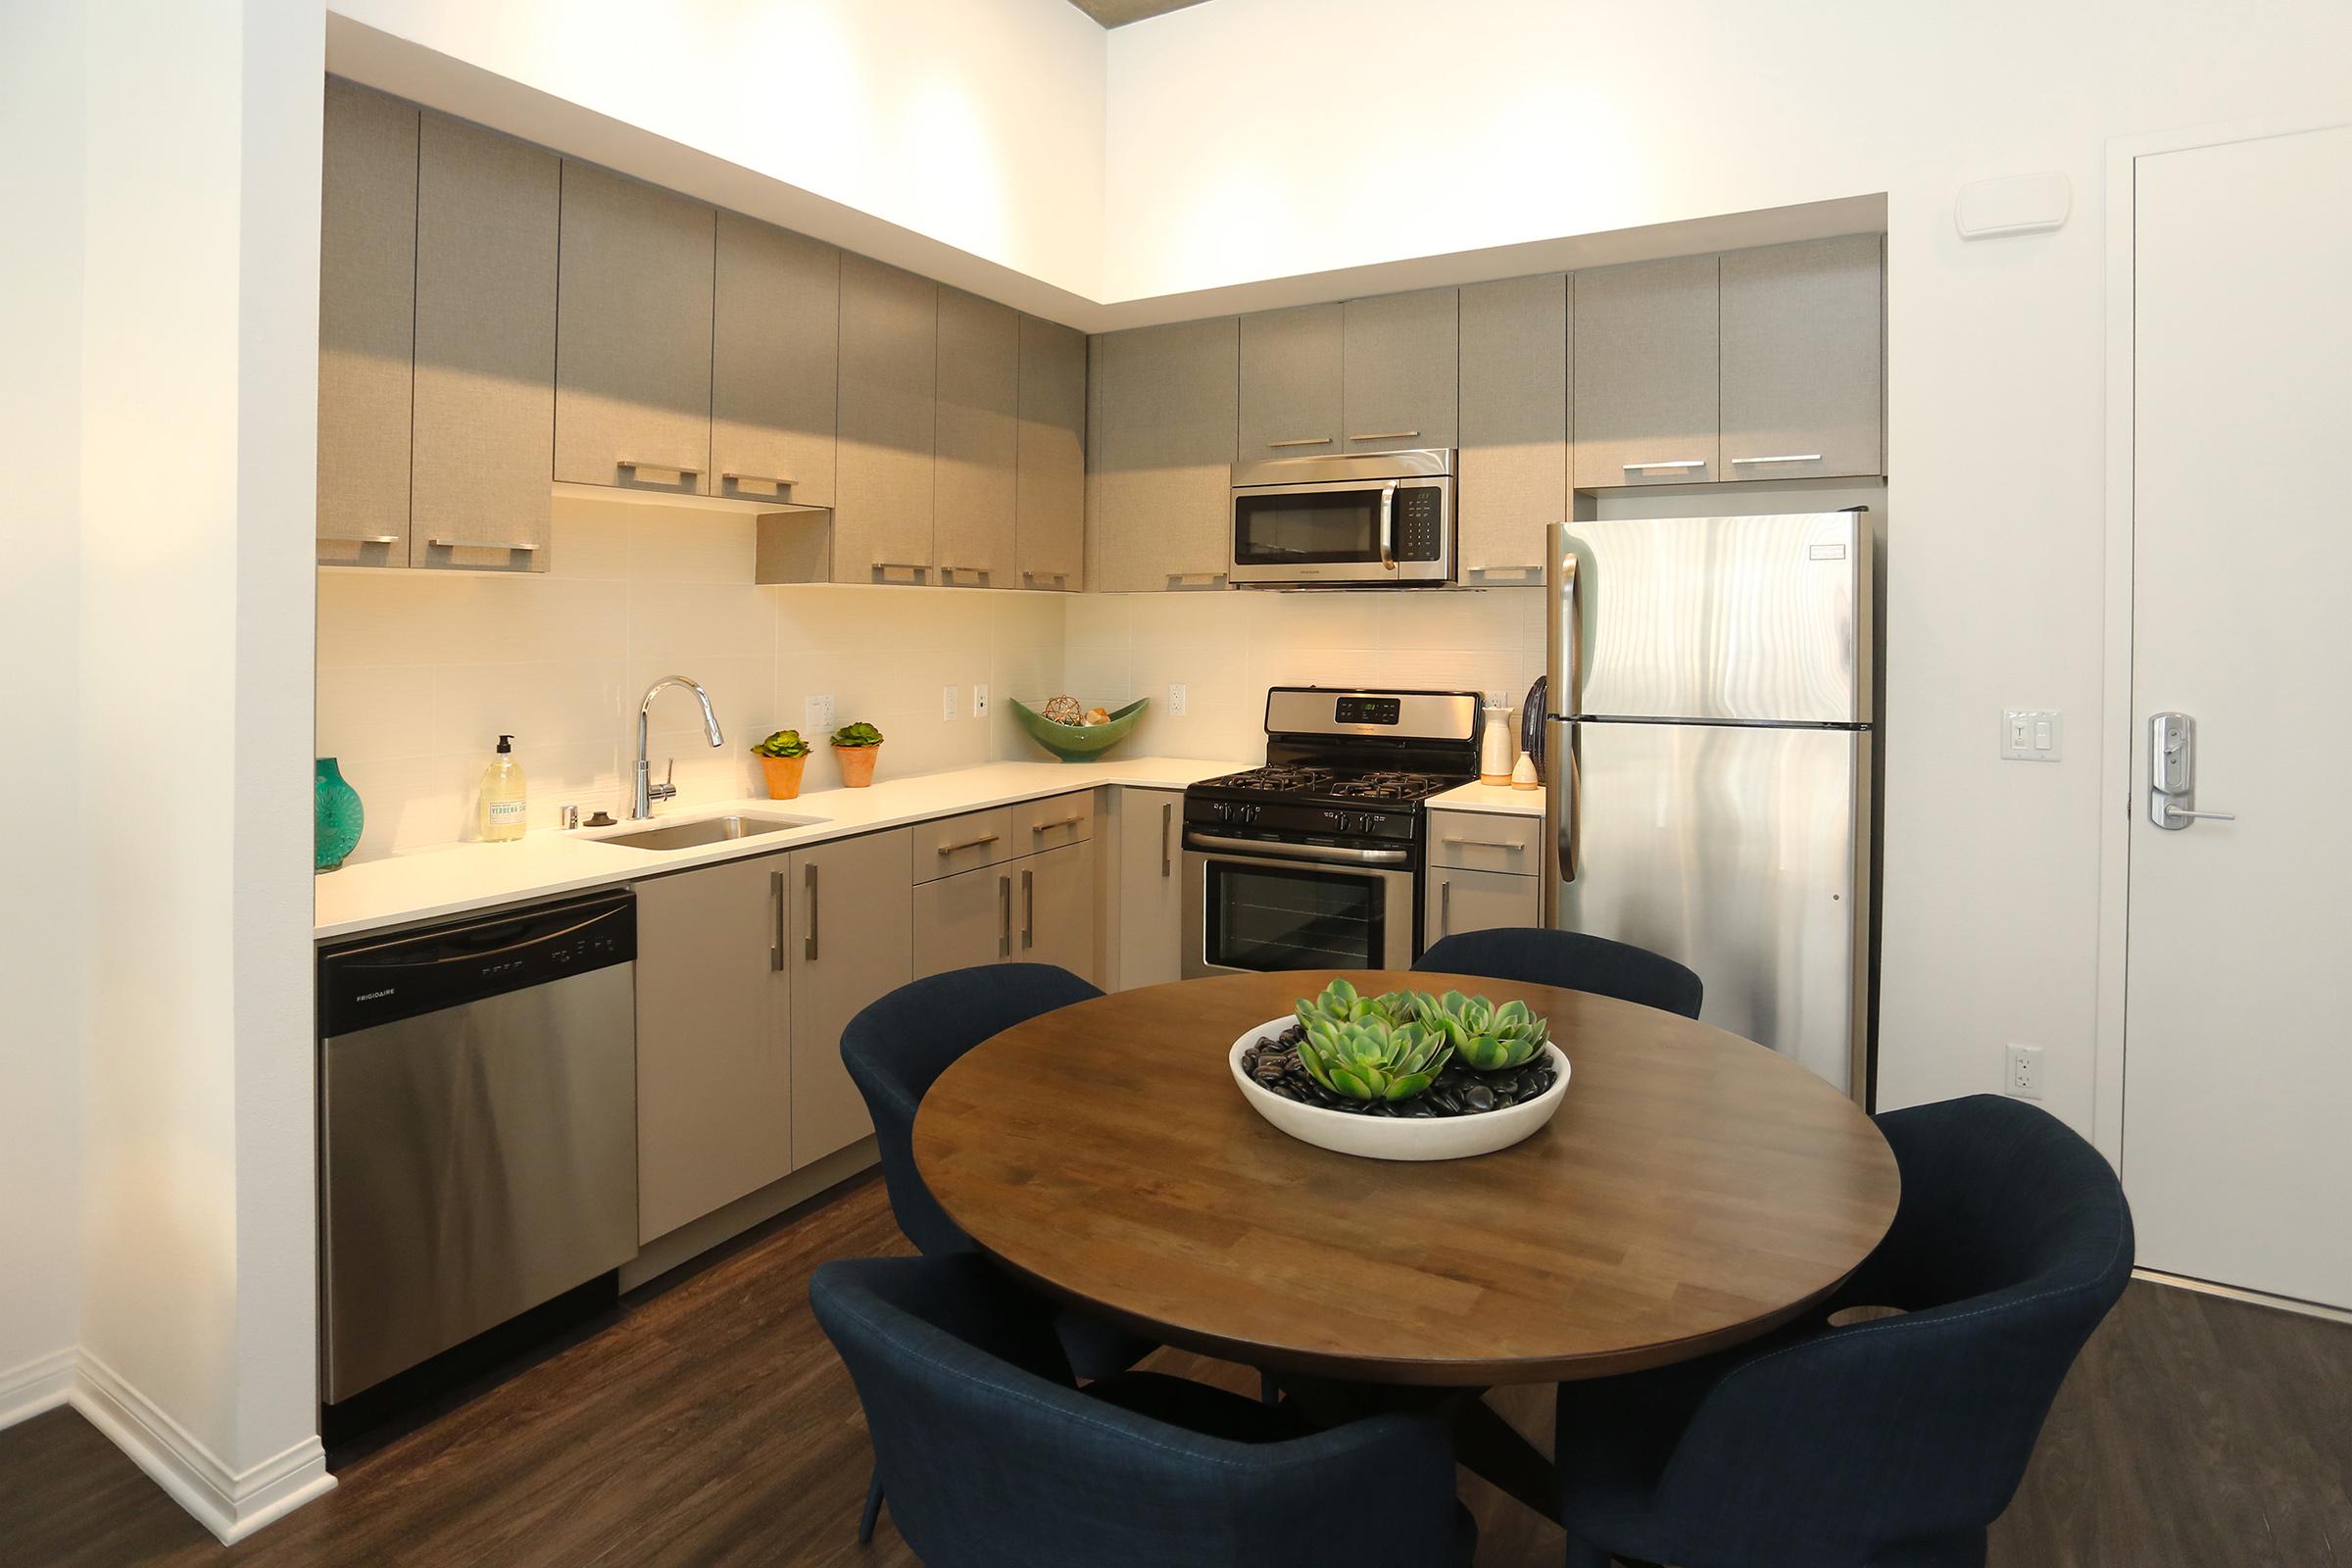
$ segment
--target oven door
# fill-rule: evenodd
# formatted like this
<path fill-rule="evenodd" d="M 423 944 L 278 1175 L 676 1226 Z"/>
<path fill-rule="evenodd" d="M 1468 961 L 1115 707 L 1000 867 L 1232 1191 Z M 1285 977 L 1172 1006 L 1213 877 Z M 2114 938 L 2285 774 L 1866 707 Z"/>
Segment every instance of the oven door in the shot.
<path fill-rule="evenodd" d="M 1415 874 L 1408 866 L 1367 864 L 1359 856 L 1400 854 L 1388 851 L 1361 852 L 1309 846 L 1250 845 L 1245 848 L 1203 847 L 1200 836 L 1188 836 L 1185 856 L 1183 976 L 1193 978 L 1221 974 L 1285 970 L 1408 968 L 1412 960 L 1417 903 Z"/>
<path fill-rule="evenodd" d="M 1240 586 L 1335 586 L 1376 584 L 1439 585 L 1451 580 L 1453 569 L 1453 490 L 1450 476 L 1406 477 L 1241 486 L 1232 491 L 1232 554 L 1229 581 Z"/>

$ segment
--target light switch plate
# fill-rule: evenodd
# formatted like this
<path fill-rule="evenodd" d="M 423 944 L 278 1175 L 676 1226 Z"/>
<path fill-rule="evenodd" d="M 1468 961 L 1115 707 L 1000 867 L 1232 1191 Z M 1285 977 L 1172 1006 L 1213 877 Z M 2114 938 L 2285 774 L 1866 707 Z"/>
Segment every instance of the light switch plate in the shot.
<path fill-rule="evenodd" d="M 942 718 L 948 720 L 954 720 L 959 717 L 959 689 L 954 685 L 944 685 L 941 690 Z"/>
<path fill-rule="evenodd" d="M 805 701 L 803 726 L 811 745 L 820 743 L 835 729 L 834 699 L 830 694 L 808 696 Z"/>
<path fill-rule="evenodd" d="M 1178 682 L 1168 685 L 1167 710 L 1171 717 L 1180 717 L 1186 715 L 1187 706 L 1187 687 L 1185 683 Z"/>
<path fill-rule="evenodd" d="M 2062 716 L 2059 710 L 2004 710 L 2001 722 L 2000 755 L 2003 760 L 2037 761 L 2055 761 L 2060 760 L 2062 749 Z"/>
<path fill-rule="evenodd" d="M 987 716 L 989 707 L 989 691 L 986 683 L 976 683 L 972 689 L 971 712 L 973 717 L 979 718 Z"/>

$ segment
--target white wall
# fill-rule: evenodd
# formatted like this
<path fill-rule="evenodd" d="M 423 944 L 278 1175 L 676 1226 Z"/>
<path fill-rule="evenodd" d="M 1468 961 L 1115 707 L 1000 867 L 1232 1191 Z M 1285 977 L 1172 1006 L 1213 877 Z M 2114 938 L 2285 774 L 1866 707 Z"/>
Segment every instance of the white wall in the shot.
<path fill-rule="evenodd" d="M 2220 12 L 2183 1 L 1910 7 L 1820 0 L 1764 8 L 1682 0 L 1642 7 L 1496 0 L 1435 15 L 1418 0 L 1218 0 L 1110 35 L 1105 291 L 1120 299 L 1385 260 L 1417 248 L 1458 249 L 1879 191 L 1889 199 L 1889 580 L 1883 1098 L 1896 1104 L 1995 1088 L 2006 1042 L 2048 1049 L 2048 1107 L 2092 1128 L 2103 582 L 2104 162 L 2106 138 L 2169 125 L 2279 114 L 2352 115 L 2341 65 L 2352 52 L 2352 11 L 2337 0 L 2288 0 Z M 1954 191 L 1971 178 L 2047 169 L 2072 177 L 2077 213 L 2058 234 L 1964 244 L 1951 224 Z M 1361 112 L 1336 116 L 1300 84 L 1326 74 L 1339 36 L 1399 42 L 1384 57 L 1443 107 L 1388 125 Z M 1999 763 L 1994 737 L 2003 706 L 2063 709 L 2069 751 L 2059 766 Z M 1204 82 L 1247 114 L 1196 113 Z M 1415 189 L 1444 193 L 1424 210 L 1396 198 Z M 1432 228 L 1393 222 L 1425 210 Z"/>
<path fill-rule="evenodd" d="M 80 1160 L 79 803 L 78 636 L 79 330 L 82 196 L 82 21 L 75 8 L 12 8 L 0 46 L 0 146 L 40 151 L 0 164 L 0 333 L 9 367 L 0 376 L 0 421 L 35 460 L 15 467 L 5 503 L 8 564 L 0 573 L 0 665 L 12 684 L 0 767 L 32 809 L 0 851 L 0 1425 L 25 1403 L 63 1396 L 77 1327 Z"/>
<path fill-rule="evenodd" d="M 1103 30 L 1063 0 L 784 0 L 753 7 L 724 0 L 331 0 L 338 15 L 1092 299 L 1099 296 L 1102 246 Z M 415 81 L 378 84 L 427 98 Z M 500 115 L 475 113 L 521 131 Z"/>

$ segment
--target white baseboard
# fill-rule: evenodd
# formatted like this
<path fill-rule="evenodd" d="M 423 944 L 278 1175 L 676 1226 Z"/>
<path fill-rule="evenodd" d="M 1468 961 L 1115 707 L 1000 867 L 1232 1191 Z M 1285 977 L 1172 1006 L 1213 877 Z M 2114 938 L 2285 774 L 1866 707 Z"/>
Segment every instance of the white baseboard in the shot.
<path fill-rule="evenodd" d="M 322 1446 L 316 1434 L 240 1472 L 231 1473 L 204 1445 L 86 1349 L 77 1352 L 70 1398 L 75 1408 L 130 1457 L 161 1488 L 224 1544 L 232 1544 L 334 1487 L 336 1479 L 325 1470 Z"/>
<path fill-rule="evenodd" d="M 2352 1311 L 2336 1306 L 2270 1294 L 2142 1267 L 2133 1269 L 2134 1278 L 2149 1282 L 2293 1313 L 2345 1323 L 2352 1323 Z"/>
<path fill-rule="evenodd" d="M 0 1374 L 0 1429 L 4 1429 L 67 1402 L 74 1387 L 76 1353 L 72 1347 L 34 1358 Z"/>

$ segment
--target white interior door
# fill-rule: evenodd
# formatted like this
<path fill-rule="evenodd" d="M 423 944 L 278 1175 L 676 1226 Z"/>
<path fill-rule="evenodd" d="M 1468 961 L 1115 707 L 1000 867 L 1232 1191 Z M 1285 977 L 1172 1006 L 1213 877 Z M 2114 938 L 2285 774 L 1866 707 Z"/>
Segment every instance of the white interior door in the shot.
<path fill-rule="evenodd" d="M 2343 718 L 2352 691 L 2352 506 L 2346 502 L 2341 456 L 2352 421 L 2352 126 L 2147 155 L 2136 160 L 2134 255 L 2133 814 L 2131 832 L 2123 1153 L 2143 1266 L 2305 1300 L 2352 1308 L 2352 729 Z M 2195 720 L 2194 808 L 2235 814 L 2167 830 L 2149 819 L 2150 716 L 2171 710 Z"/>

